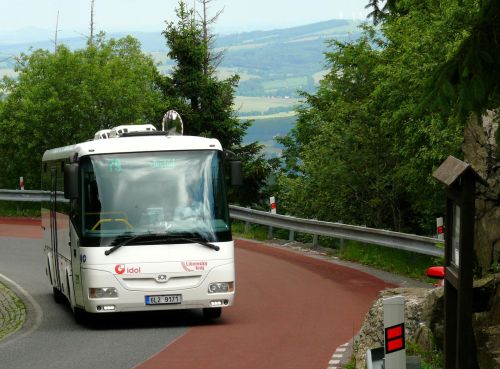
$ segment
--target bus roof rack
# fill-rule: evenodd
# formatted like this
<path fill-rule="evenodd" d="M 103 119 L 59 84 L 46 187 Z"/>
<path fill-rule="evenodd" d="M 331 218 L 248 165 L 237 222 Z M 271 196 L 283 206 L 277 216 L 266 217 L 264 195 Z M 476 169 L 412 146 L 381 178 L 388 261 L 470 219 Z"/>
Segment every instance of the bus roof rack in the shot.
<path fill-rule="evenodd" d="M 129 137 L 148 136 L 165 136 L 169 135 L 169 133 L 164 131 L 135 131 L 131 132 L 125 132 L 120 135 L 120 137 Z"/>
<path fill-rule="evenodd" d="M 127 133 L 136 132 L 144 133 L 149 132 L 153 132 L 157 129 L 151 124 L 143 124 L 141 125 L 123 125 L 117 126 L 113 128 L 98 131 L 94 136 L 94 140 L 105 139 L 120 137 Z"/>

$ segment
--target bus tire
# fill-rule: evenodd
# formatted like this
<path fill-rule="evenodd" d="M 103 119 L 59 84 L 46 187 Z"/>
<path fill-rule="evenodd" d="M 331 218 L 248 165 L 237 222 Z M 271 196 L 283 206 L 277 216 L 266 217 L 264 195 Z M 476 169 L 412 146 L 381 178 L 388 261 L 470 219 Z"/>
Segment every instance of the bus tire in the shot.
<path fill-rule="evenodd" d="M 207 319 L 217 319 L 221 317 L 222 310 L 219 306 L 219 308 L 204 308 L 203 311 L 203 316 Z"/>
<path fill-rule="evenodd" d="M 55 287 L 53 287 L 53 296 L 54 300 L 57 304 L 61 304 L 61 303 L 65 302 L 66 298 L 64 294 Z"/>
<path fill-rule="evenodd" d="M 89 321 L 89 314 L 84 310 L 80 308 L 75 306 L 73 312 L 74 317 L 76 322 L 81 325 L 87 325 Z"/>

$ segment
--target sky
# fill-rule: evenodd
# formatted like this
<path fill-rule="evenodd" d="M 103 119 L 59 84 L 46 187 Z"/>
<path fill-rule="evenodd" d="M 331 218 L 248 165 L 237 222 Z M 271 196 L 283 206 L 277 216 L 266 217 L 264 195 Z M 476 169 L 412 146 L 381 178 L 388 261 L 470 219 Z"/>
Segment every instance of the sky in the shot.
<path fill-rule="evenodd" d="M 368 12 L 364 7 L 369 0 L 212 0 L 210 7 L 212 15 L 218 10 L 224 9 L 215 26 L 215 33 L 232 33 L 256 30 L 266 30 L 306 24 L 332 19 L 365 19 Z M 59 10 L 59 30 L 61 35 L 68 37 L 89 33 L 91 0 L 0 0 L 0 32 L 4 40 L 10 33 L 13 37 L 20 30 L 31 28 L 54 32 L 56 28 L 56 18 Z M 129 31 L 163 31 L 166 20 L 175 20 L 175 9 L 179 0 L 94 0 L 94 14 L 95 30 L 108 32 Z M 193 5 L 196 0 L 187 0 L 187 5 Z"/>

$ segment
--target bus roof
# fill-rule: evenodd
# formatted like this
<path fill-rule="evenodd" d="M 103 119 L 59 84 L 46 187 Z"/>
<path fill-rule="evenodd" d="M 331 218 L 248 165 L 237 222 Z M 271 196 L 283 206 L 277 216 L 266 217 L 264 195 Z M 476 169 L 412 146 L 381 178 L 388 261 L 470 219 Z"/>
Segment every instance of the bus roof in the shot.
<path fill-rule="evenodd" d="M 80 157 L 90 155 L 114 153 L 146 152 L 167 151 L 194 150 L 217 150 L 222 151 L 221 143 L 216 139 L 191 136 L 145 135 L 143 136 L 120 137 L 100 140 L 93 140 L 73 145 L 53 149 L 45 151 L 42 161 L 48 161 L 72 158 L 76 154 Z"/>

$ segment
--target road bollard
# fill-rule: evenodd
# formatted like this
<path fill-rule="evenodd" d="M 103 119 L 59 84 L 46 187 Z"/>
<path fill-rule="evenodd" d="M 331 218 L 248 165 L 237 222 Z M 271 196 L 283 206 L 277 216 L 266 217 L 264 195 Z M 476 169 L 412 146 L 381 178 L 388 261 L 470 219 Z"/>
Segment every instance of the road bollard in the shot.
<path fill-rule="evenodd" d="M 384 344 L 385 350 L 385 369 L 406 369 L 405 323 L 404 310 L 404 297 L 400 296 L 395 296 L 383 299 L 384 321 L 384 334 L 385 340 Z"/>

